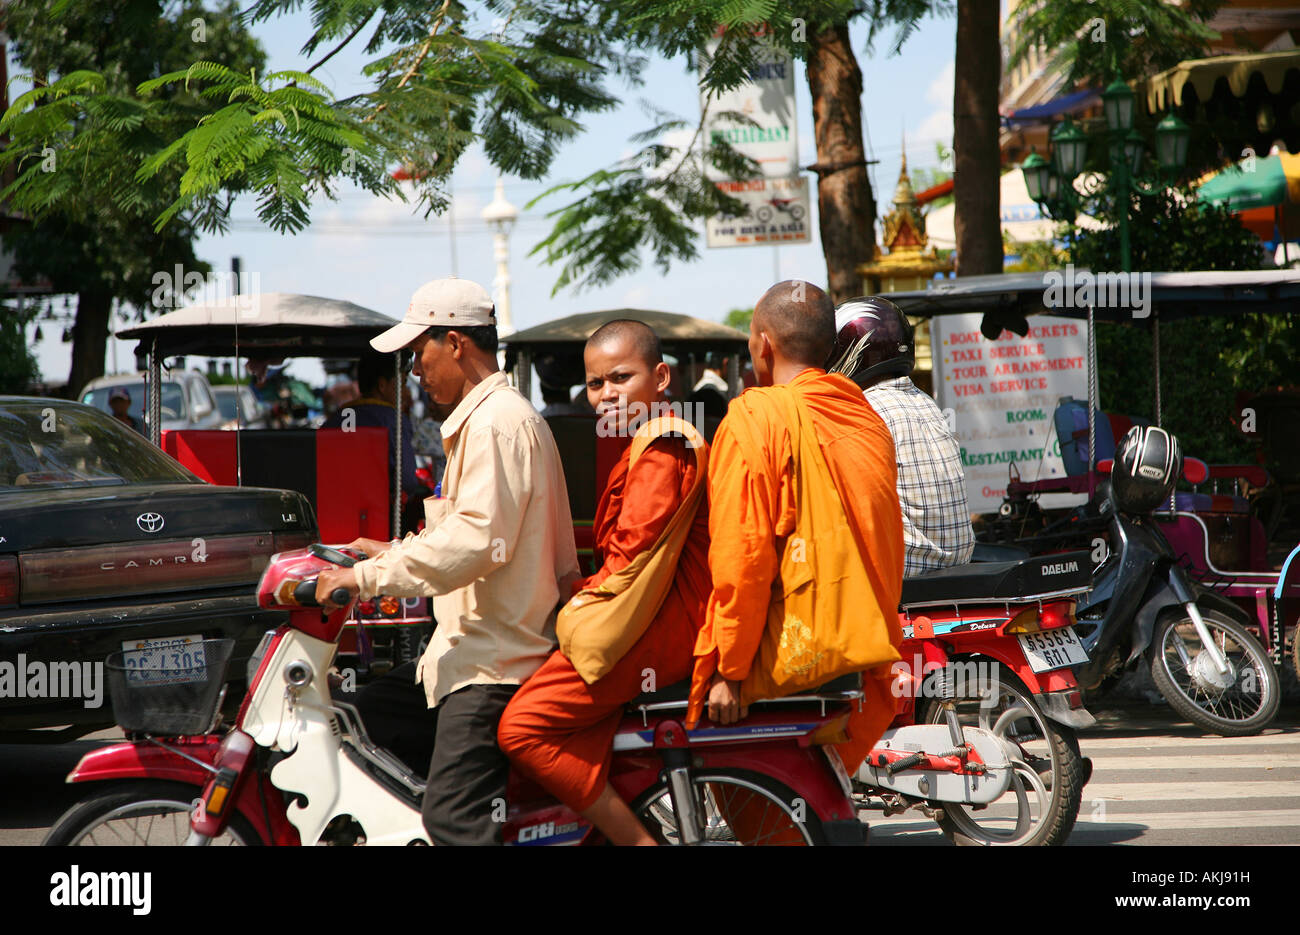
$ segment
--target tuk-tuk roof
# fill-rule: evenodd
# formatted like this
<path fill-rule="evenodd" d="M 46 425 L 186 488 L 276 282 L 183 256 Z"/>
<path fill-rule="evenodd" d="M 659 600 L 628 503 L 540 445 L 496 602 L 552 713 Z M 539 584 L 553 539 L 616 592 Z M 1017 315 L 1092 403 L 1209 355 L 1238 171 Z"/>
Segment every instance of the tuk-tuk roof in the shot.
<path fill-rule="evenodd" d="M 908 315 L 923 317 L 959 313 L 1001 311 L 1028 314 L 1043 312 L 1064 317 L 1087 318 L 1087 307 L 1075 298 L 1090 279 L 1098 289 L 1124 274 L 1108 273 L 1096 275 L 1084 269 L 1041 272 L 985 275 L 932 281 L 928 289 L 885 294 Z M 1293 312 L 1300 309 L 1300 270 L 1250 270 L 1228 271 L 1159 272 L 1132 274 L 1150 278 L 1140 282 L 1141 296 L 1149 296 L 1152 311 L 1164 321 L 1194 316 L 1271 312 Z M 1099 299 L 1094 310 L 1096 320 L 1134 320 L 1132 295 L 1128 304 L 1105 304 Z M 1047 297 L 1055 293 L 1066 297 L 1066 304 L 1047 307 Z"/>
<path fill-rule="evenodd" d="M 346 301 L 292 293 L 264 293 L 233 297 L 226 302 L 182 308 L 145 323 L 117 331 L 117 337 L 140 339 L 144 352 L 156 337 L 161 357 L 191 354 L 206 356 L 234 356 L 237 338 L 239 355 L 247 357 L 279 358 L 289 356 L 352 357 L 368 348 L 368 341 L 397 322 L 388 316 Z"/>
<path fill-rule="evenodd" d="M 653 328 L 659 338 L 664 351 L 675 356 L 693 352 L 698 354 L 710 351 L 734 352 L 747 346 L 748 335 L 726 325 L 679 314 L 650 310 L 625 308 L 575 314 L 517 332 L 504 338 L 503 343 L 511 350 L 540 350 L 550 348 L 557 344 L 582 344 L 604 323 L 618 319 L 630 319 L 643 322 Z"/>

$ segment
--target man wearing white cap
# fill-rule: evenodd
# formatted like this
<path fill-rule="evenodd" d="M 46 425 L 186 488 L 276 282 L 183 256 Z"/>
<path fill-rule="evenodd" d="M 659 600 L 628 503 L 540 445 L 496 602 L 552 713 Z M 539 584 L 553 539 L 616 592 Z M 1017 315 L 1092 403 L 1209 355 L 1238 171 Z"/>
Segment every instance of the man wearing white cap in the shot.
<path fill-rule="evenodd" d="M 426 529 L 394 544 L 359 539 L 353 545 L 372 557 L 352 567 L 321 573 L 316 594 L 323 604 L 332 590 L 344 586 L 355 596 L 432 596 L 437 627 L 419 664 L 399 667 L 361 692 L 356 702 L 370 735 L 412 765 L 430 764 L 422 816 L 434 843 L 499 844 L 509 766 L 496 741 L 497 721 L 515 691 L 554 650 L 554 609 L 579 569 L 560 454 L 545 422 L 498 368 L 496 316 L 489 293 L 472 281 L 449 278 L 426 283 L 415 292 L 403 321 L 370 342 L 376 350 L 387 353 L 406 348 L 414 353 L 413 370 L 441 419 L 447 462 L 439 497 L 425 500 Z"/>

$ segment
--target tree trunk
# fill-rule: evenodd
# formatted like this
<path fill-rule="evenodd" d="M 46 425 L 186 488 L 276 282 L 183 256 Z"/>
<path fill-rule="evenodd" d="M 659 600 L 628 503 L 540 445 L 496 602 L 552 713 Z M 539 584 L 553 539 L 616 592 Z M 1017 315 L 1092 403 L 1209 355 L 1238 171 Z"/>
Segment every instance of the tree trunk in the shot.
<path fill-rule="evenodd" d="M 958 0 L 954 87 L 954 181 L 956 264 L 958 276 L 999 273 L 1004 269 L 1000 222 L 999 173 L 1000 167 L 998 97 L 1000 75 L 999 0 Z"/>
<path fill-rule="evenodd" d="M 855 266 L 872 260 L 876 206 L 866 170 L 861 111 L 862 75 L 850 43 L 848 25 L 843 24 L 813 35 L 806 67 L 813 104 L 813 118 L 817 152 L 819 224 L 822 247 L 827 266 L 829 294 L 836 304 L 862 294 L 861 278 Z"/>
<path fill-rule="evenodd" d="M 78 295 L 77 313 L 73 329 L 72 358 L 67 390 L 68 398 L 77 399 L 88 381 L 104 374 L 105 359 L 112 298 L 108 293 L 91 293 L 83 292 Z"/>

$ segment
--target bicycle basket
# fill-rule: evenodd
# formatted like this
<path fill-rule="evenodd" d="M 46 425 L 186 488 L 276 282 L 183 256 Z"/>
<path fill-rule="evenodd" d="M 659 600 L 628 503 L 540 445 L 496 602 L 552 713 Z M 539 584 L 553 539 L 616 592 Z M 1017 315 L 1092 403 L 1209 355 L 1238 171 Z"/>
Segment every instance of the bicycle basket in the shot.
<path fill-rule="evenodd" d="M 106 662 L 109 691 L 116 722 L 124 731 L 174 736 L 204 734 L 212 724 L 235 642 L 231 639 L 214 639 L 186 643 L 178 640 L 169 645 L 157 645 L 111 653 Z"/>

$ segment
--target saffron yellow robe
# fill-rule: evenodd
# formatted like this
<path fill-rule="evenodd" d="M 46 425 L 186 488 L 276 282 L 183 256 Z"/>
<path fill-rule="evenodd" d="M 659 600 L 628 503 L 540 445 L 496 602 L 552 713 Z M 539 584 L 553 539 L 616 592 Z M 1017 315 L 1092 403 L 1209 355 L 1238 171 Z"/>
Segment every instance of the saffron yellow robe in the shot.
<path fill-rule="evenodd" d="M 871 594 L 853 595 L 856 603 L 878 609 L 896 649 L 902 640 L 896 612 L 902 587 L 904 546 L 901 511 L 897 494 L 894 444 L 889 430 L 851 380 L 809 368 L 787 384 L 745 393 L 732 403 L 714 438 L 709 469 L 710 536 L 709 565 L 713 581 L 706 619 L 697 639 L 688 727 L 699 721 L 714 671 L 731 680 L 743 680 L 748 675 L 766 626 L 784 538 L 795 529 L 794 483 L 790 436 L 785 424 L 773 417 L 773 409 L 746 398 L 753 393 L 794 393 L 807 408 L 830 476 L 821 479 L 837 491 L 871 585 Z M 895 715 L 887 664 L 864 675 L 865 702 L 849 721 L 849 743 L 837 745 L 846 767 L 853 772 Z M 762 441 L 767 464 L 749 464 L 736 438 L 738 420 L 745 420 Z"/>

